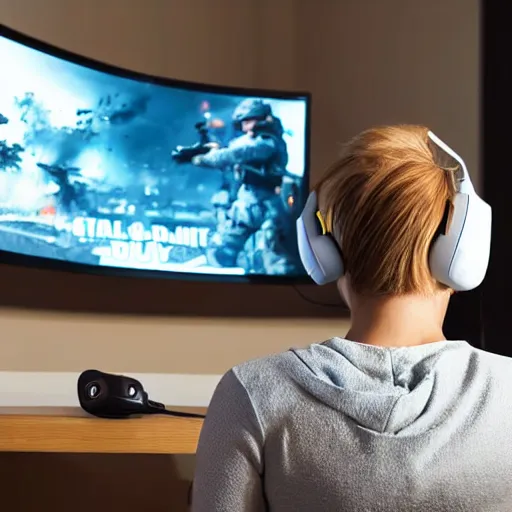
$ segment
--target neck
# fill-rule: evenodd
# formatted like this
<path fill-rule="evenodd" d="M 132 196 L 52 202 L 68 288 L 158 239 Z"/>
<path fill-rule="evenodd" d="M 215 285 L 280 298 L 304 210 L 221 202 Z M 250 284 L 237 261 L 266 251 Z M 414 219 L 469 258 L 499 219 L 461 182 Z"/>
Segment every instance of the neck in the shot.
<path fill-rule="evenodd" d="M 350 340 L 366 344 L 390 347 L 412 346 L 441 341 L 446 339 L 443 333 L 442 327 L 450 295 L 438 294 L 430 297 L 418 296 L 388 297 L 378 298 L 361 298 L 352 304 L 351 313 L 351 328 L 346 337 Z"/>

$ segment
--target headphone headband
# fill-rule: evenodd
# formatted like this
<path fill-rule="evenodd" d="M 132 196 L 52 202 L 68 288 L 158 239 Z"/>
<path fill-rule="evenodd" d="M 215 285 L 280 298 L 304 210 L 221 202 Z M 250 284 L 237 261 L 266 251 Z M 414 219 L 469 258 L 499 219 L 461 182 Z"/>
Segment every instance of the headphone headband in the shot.
<path fill-rule="evenodd" d="M 429 139 L 446 155 L 455 161 L 460 168 L 462 172 L 462 176 L 457 182 L 457 187 L 459 192 L 466 193 L 475 193 L 475 191 L 466 165 L 462 157 L 458 154 L 431 131 L 429 131 L 428 134 Z"/>

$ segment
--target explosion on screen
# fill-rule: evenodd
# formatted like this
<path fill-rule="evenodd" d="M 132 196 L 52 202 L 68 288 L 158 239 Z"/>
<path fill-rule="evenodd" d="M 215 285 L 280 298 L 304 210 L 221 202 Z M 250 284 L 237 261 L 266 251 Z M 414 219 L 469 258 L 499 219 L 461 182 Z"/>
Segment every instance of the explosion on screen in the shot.
<path fill-rule="evenodd" d="M 294 225 L 304 201 L 306 99 L 251 98 L 157 85 L 118 77 L 63 60 L 0 37 L 0 51 L 4 72 L 0 102 L 0 250 L 93 265 L 179 272 L 230 275 L 303 275 L 297 251 Z"/>

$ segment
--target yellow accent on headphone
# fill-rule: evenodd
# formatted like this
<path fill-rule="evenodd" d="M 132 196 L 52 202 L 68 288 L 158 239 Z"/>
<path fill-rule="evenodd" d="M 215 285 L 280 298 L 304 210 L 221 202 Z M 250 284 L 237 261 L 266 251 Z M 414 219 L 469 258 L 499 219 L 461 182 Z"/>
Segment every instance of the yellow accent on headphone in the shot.
<path fill-rule="evenodd" d="M 328 233 L 327 230 L 325 221 L 320 211 L 316 211 L 316 216 L 320 224 L 322 231 L 322 235 L 326 235 Z"/>

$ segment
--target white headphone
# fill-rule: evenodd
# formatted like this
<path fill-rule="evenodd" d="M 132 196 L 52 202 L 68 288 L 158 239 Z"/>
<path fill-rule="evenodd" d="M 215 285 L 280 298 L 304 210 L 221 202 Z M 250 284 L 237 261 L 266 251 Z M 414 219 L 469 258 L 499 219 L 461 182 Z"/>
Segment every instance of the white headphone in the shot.
<path fill-rule="evenodd" d="M 484 278 L 487 270 L 490 252 L 492 214 L 491 207 L 479 197 L 475 191 L 465 164 L 462 158 L 431 132 L 428 132 L 429 139 L 449 156 L 457 161 L 462 172 L 458 184 L 458 189 L 453 201 L 453 210 L 447 232 L 438 235 L 432 246 L 429 259 L 430 271 L 436 280 L 457 291 L 468 291 L 480 285 Z M 338 280 L 344 273 L 344 265 L 341 252 L 333 237 L 327 232 L 318 207 L 316 193 L 312 191 L 301 215 L 297 220 L 297 228 L 298 246 L 301 259 L 307 273 L 319 286 Z"/>

